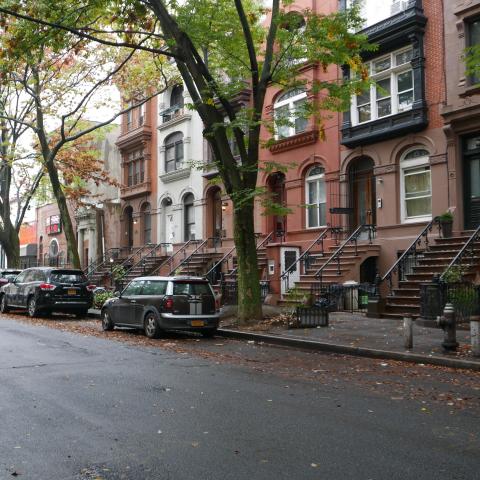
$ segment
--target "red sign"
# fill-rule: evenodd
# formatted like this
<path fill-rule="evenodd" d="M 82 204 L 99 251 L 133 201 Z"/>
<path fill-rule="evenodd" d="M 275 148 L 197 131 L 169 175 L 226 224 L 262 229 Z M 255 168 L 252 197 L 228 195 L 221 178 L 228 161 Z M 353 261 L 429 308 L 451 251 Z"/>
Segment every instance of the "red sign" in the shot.
<path fill-rule="evenodd" d="M 58 215 L 52 215 L 46 219 L 46 233 L 50 235 L 51 234 L 56 234 L 61 232 L 61 225 L 60 216 Z"/>

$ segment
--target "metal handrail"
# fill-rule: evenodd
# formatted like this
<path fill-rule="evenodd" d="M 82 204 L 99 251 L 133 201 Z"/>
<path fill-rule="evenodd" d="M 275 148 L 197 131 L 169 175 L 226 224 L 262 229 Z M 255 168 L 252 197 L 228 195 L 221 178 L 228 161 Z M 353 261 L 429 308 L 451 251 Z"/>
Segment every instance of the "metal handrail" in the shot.
<path fill-rule="evenodd" d="M 399 271 L 401 267 L 405 262 L 408 256 L 414 252 L 416 255 L 417 251 L 417 246 L 421 245 L 422 241 L 422 237 L 425 237 L 424 244 L 425 242 L 425 249 L 428 250 L 429 244 L 428 233 L 431 232 L 435 223 L 439 225 L 438 218 L 436 217 L 430 221 L 409 246 L 383 276 L 376 280 L 377 286 L 381 283 L 388 279 L 389 285 L 389 291 L 392 292 L 393 286 L 393 274 Z"/>
<path fill-rule="evenodd" d="M 170 263 L 170 267 L 172 265 L 173 261 L 174 258 L 181 253 L 185 253 L 186 249 L 189 245 L 198 243 L 201 240 L 187 240 L 189 241 L 185 242 L 183 246 L 172 255 L 170 256 L 161 264 L 155 269 L 151 272 L 152 275 L 160 271 L 165 266 Z"/>
<path fill-rule="evenodd" d="M 170 243 L 169 243 L 161 242 L 163 243 L 156 244 L 144 255 L 135 263 L 129 268 L 124 272 L 124 277 L 131 271 L 143 262 L 147 257 L 152 256 L 153 256 L 152 253 L 155 253 L 159 247 L 170 245 Z"/>
<path fill-rule="evenodd" d="M 83 271 L 87 277 L 91 276 L 99 267 L 106 263 L 110 257 L 108 254 L 110 252 L 117 251 L 120 249 L 117 247 L 113 247 L 108 249 L 107 250 L 101 257 L 101 258 L 95 261 L 90 263 Z"/>
<path fill-rule="evenodd" d="M 190 253 L 190 255 L 182 260 L 175 268 L 175 269 L 172 268 L 169 273 L 169 276 L 177 269 L 181 267 L 181 266 L 185 264 L 189 265 L 191 259 L 200 249 L 205 247 L 206 244 L 208 244 L 209 240 L 213 240 L 213 244 L 216 252 L 217 243 L 216 245 L 217 240 L 222 240 L 218 237 L 209 237 L 201 242 L 194 251 Z"/>
<path fill-rule="evenodd" d="M 308 258 L 310 252 L 314 246 L 320 244 L 321 246 L 321 254 L 324 255 L 324 249 L 323 242 L 324 240 L 332 229 L 331 227 L 326 227 L 319 235 L 301 255 L 283 272 L 281 273 L 280 278 L 286 282 L 286 291 L 289 287 L 289 278 L 290 276 L 296 268 L 296 265 L 305 258 Z"/>
<path fill-rule="evenodd" d="M 344 249 L 349 243 L 354 242 L 355 244 L 355 257 L 358 253 L 357 248 L 358 244 L 357 243 L 358 238 L 363 231 L 368 230 L 369 236 L 369 242 L 372 243 L 372 232 L 375 233 L 375 226 L 370 224 L 363 224 L 358 227 L 335 251 L 325 263 L 315 272 L 314 276 L 320 280 L 320 285 L 322 285 L 322 278 L 323 270 L 335 260 L 337 261 L 337 271 L 339 275 L 341 273 L 340 266 L 340 257 Z"/>
<path fill-rule="evenodd" d="M 440 277 L 440 281 L 442 281 L 447 273 L 455 266 L 460 263 L 467 250 L 469 246 L 479 240 L 480 240 L 480 223 L 464 245 L 457 254 L 444 271 Z M 473 255 L 473 244 L 471 250 L 470 255 Z"/>
<path fill-rule="evenodd" d="M 271 240 L 275 233 L 275 231 L 272 231 L 262 240 L 260 244 L 256 245 L 256 251 L 257 251 Z M 235 267 L 232 271 L 225 274 L 224 277 L 230 277 L 237 273 L 238 267 Z M 257 234 L 255 235 L 259 235 L 261 234 Z"/>
<path fill-rule="evenodd" d="M 205 277 L 209 279 L 209 274 L 210 276 L 214 270 L 226 260 L 227 260 L 231 257 L 233 252 L 236 248 L 234 245 L 224 256 L 209 269 L 205 275 Z"/>

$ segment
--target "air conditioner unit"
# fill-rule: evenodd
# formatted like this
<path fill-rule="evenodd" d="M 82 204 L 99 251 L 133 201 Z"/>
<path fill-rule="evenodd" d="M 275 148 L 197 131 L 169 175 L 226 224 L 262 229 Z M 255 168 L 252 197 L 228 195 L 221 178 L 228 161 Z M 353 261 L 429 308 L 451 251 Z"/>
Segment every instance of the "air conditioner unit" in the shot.
<path fill-rule="evenodd" d="M 395 15 L 407 9 L 410 3 L 410 0 L 395 0 L 392 2 L 391 9 L 391 15 Z"/>

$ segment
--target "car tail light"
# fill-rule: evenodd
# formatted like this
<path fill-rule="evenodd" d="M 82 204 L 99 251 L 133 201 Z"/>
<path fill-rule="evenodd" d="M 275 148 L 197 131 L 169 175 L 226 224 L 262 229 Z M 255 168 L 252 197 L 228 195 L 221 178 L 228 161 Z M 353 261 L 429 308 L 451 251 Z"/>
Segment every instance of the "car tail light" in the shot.
<path fill-rule="evenodd" d="M 55 289 L 56 287 L 57 286 L 47 283 L 43 283 L 39 285 L 40 290 L 45 291 L 51 291 Z"/>
<path fill-rule="evenodd" d="M 215 308 L 217 312 L 220 311 L 220 300 L 221 299 L 217 298 L 215 300 Z"/>
<path fill-rule="evenodd" d="M 87 285 L 86 288 L 88 291 L 93 292 L 93 291 L 96 287 L 96 285 Z"/>
<path fill-rule="evenodd" d="M 173 308 L 173 299 L 171 298 L 167 298 L 166 300 L 165 298 L 164 306 L 165 310 L 172 310 Z"/>

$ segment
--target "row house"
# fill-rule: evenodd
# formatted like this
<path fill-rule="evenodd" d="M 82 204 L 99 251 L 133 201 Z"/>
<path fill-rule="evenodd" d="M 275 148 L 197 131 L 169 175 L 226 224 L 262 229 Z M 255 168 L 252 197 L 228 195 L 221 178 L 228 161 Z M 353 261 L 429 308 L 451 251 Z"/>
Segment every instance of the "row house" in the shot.
<path fill-rule="evenodd" d="M 385 316 L 400 317 L 406 313 L 418 315 L 419 283 L 442 271 L 480 222 L 480 132 L 477 118 L 478 100 L 477 78 L 466 76 L 462 56 L 466 48 L 480 40 L 480 2 L 469 0 L 446 2 L 439 0 L 363 0 L 360 4 L 365 21 L 362 31 L 378 48 L 362 57 L 375 83 L 367 91 L 352 98 L 349 112 L 327 115 L 322 124 L 323 139 L 316 121 L 295 116 L 302 103 L 315 98 L 311 86 L 317 79 L 332 80 L 350 75 L 349 67 L 324 69 L 307 63 L 302 70 L 306 87 L 286 91 L 272 85 L 267 91 L 263 117 L 273 119 L 278 115 L 289 116 L 292 125 L 276 127 L 274 142 L 260 152 L 260 162 L 274 162 L 289 167 L 270 174 L 260 170 L 257 182 L 292 213 L 285 215 L 264 215 L 259 202 L 254 221 L 263 250 L 259 255 L 262 278 L 270 280 L 270 301 L 276 303 L 294 286 L 309 292 L 318 281 L 326 285 L 352 280 L 379 284 L 386 301 Z M 185 107 L 191 100 L 182 85 L 177 85 L 126 115 L 117 144 L 122 156 L 122 170 L 120 247 L 130 250 L 150 244 L 169 244 L 156 263 L 161 267 L 166 261 L 168 269 L 150 269 L 156 272 L 189 271 L 184 264 L 208 240 L 227 261 L 219 267 L 227 274 L 234 266 L 227 259 L 234 258 L 231 203 L 214 179 L 217 173 L 209 167 L 210 153 L 202 136 L 202 124 L 197 113 Z M 326 14 L 351 5 L 356 0 L 328 0 L 322 3 L 300 0 L 287 7 L 296 16 L 306 9 Z M 453 214 L 456 240 L 444 249 L 434 218 L 447 211 Z M 219 257 L 206 256 L 204 249 L 195 272 L 205 274 Z M 433 266 L 428 262 L 428 238 L 439 250 L 440 265 Z M 249 90 L 239 93 L 238 104 L 249 104 Z M 268 140 L 271 134 L 264 128 L 262 138 Z M 173 254 L 177 261 L 167 259 Z"/>

